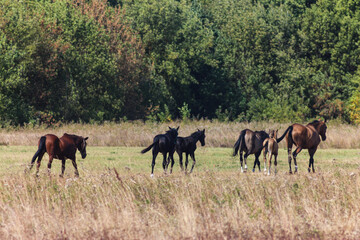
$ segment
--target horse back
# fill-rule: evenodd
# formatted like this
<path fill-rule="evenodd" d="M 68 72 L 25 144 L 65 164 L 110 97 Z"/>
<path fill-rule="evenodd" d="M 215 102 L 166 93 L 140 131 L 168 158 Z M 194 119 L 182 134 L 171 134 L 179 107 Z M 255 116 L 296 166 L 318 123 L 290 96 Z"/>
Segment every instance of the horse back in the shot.
<path fill-rule="evenodd" d="M 318 133 L 315 129 L 314 127 L 308 125 L 304 126 L 300 124 L 293 124 L 292 137 L 294 144 L 305 149 L 309 149 L 312 148 L 320 143 L 320 138 Z"/>
<path fill-rule="evenodd" d="M 168 152 L 173 151 L 173 150 L 175 146 L 175 140 L 172 144 L 171 139 L 171 138 L 166 136 L 165 134 L 161 134 L 156 136 L 155 135 L 154 142 L 157 141 L 158 143 L 159 151 L 162 152 Z"/>

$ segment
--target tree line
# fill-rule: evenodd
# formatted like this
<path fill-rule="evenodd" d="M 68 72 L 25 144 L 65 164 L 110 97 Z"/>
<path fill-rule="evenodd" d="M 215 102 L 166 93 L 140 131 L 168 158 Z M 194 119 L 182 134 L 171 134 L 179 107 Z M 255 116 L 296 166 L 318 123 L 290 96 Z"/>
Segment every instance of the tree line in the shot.
<path fill-rule="evenodd" d="M 117 121 L 121 119 L 145 119 L 157 121 L 194 117 L 224 120 L 251 121 L 271 120 L 278 121 L 303 121 L 310 118 L 322 117 L 356 123 L 360 122 L 360 37 L 360 2 L 349 0 L 223 0 L 218 1 L 194 0 L 48 0 L 38 1 L 0 0 L 0 124 L 4 126 L 30 123 L 81 122 Z"/>

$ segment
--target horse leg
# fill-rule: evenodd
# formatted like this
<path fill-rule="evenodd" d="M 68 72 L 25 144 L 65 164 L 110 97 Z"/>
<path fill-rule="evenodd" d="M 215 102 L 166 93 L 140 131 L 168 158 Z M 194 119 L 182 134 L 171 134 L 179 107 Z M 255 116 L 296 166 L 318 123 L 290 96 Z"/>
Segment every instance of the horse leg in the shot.
<path fill-rule="evenodd" d="M 196 162 L 195 158 L 194 153 L 191 153 L 190 155 L 193 161 L 192 167 L 190 171 L 191 174 L 196 163 Z"/>
<path fill-rule="evenodd" d="M 163 153 L 163 165 L 162 163 L 163 166 L 164 174 L 168 173 L 167 172 L 167 165 L 168 167 L 167 160 L 167 153 L 165 153 L 167 152 Z"/>
<path fill-rule="evenodd" d="M 314 164 L 314 159 L 313 157 L 317 149 L 318 148 L 312 148 L 314 149 L 309 149 L 308 151 L 310 156 L 309 163 L 308 173 L 309 171 L 310 173 L 310 168 L 312 165 L 312 169 L 313 173 L 315 173 Z"/>
<path fill-rule="evenodd" d="M 188 155 L 190 154 L 186 153 L 185 167 L 185 173 L 187 173 L 188 159 Z"/>
<path fill-rule="evenodd" d="M 79 173 L 77 167 L 76 159 L 72 160 L 72 163 L 75 169 L 75 176 L 78 177 L 79 177 Z M 65 170 L 65 166 L 64 164 L 64 168 Z"/>
<path fill-rule="evenodd" d="M 268 168 L 268 175 L 270 175 L 271 171 L 271 160 L 273 155 L 270 151 L 269 153 Z"/>
<path fill-rule="evenodd" d="M 58 176 L 63 177 L 65 169 L 65 167 L 66 159 L 63 159 L 61 160 L 62 162 L 61 174 Z"/>
<path fill-rule="evenodd" d="M 37 160 L 37 163 L 36 176 L 38 176 L 39 170 L 41 163 L 42 158 L 44 154 L 43 152 L 42 154 L 40 154 Z"/>
<path fill-rule="evenodd" d="M 265 173 L 267 169 L 266 168 L 267 158 L 266 160 L 267 149 L 265 148 L 263 152 L 264 162 L 264 171 Z"/>
<path fill-rule="evenodd" d="M 302 148 L 301 147 L 297 147 L 295 151 L 293 152 L 293 156 L 295 168 L 295 173 L 296 173 L 298 169 L 297 162 L 296 158 L 299 153 L 301 152 Z"/>
<path fill-rule="evenodd" d="M 261 153 L 261 151 L 257 153 L 255 153 L 255 162 L 258 166 L 259 170 L 260 173 L 261 171 L 260 166 L 260 162 L 259 157 Z"/>
<path fill-rule="evenodd" d="M 274 155 L 274 160 L 275 172 L 275 176 L 277 173 L 277 155 L 278 154 Z"/>
<path fill-rule="evenodd" d="M 159 151 L 158 150 L 156 146 L 154 146 L 153 149 L 152 155 L 153 153 L 152 166 L 151 177 L 155 176 L 153 175 L 155 163 L 155 160 L 157 156 Z"/>
<path fill-rule="evenodd" d="M 291 140 L 288 140 L 287 144 L 288 150 L 288 157 L 289 169 L 289 173 L 292 174 L 291 165 L 291 159 L 292 161 L 291 156 L 292 144 Z"/>
<path fill-rule="evenodd" d="M 241 150 L 239 155 L 240 155 L 241 172 L 243 173 L 244 172 L 243 169 L 243 153 Z"/>
<path fill-rule="evenodd" d="M 50 177 L 51 171 L 51 167 L 53 159 L 53 155 L 51 155 L 53 154 L 49 155 L 48 170 L 48 173 Z"/>
<path fill-rule="evenodd" d="M 184 171 L 183 164 L 183 158 L 182 153 L 178 152 L 179 159 L 181 170 Z"/>
<path fill-rule="evenodd" d="M 173 166 L 175 162 L 174 163 L 173 153 L 170 158 L 170 155 L 169 157 L 171 160 L 171 164 L 170 175 L 172 172 Z"/>
<path fill-rule="evenodd" d="M 244 155 L 244 157 L 245 167 L 244 172 L 247 172 L 247 157 L 250 155 L 246 152 Z"/>

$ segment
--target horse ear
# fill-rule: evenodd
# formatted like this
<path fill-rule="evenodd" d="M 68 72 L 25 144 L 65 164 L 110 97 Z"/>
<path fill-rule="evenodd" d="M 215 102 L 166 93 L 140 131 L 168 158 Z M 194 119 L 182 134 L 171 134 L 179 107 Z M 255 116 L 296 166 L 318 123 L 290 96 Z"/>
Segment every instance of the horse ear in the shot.
<path fill-rule="evenodd" d="M 326 117 L 325 119 L 324 117 L 324 123 L 328 122 L 327 121 Z"/>
<path fill-rule="evenodd" d="M 89 138 L 87 137 L 83 139 L 85 140 L 85 141 Z"/>
<path fill-rule="evenodd" d="M 205 127 L 203 130 L 204 134 L 205 132 Z"/>
<path fill-rule="evenodd" d="M 178 131 L 180 126 L 178 126 L 176 130 Z"/>
<path fill-rule="evenodd" d="M 171 127 L 169 126 L 168 127 L 171 131 Z"/>

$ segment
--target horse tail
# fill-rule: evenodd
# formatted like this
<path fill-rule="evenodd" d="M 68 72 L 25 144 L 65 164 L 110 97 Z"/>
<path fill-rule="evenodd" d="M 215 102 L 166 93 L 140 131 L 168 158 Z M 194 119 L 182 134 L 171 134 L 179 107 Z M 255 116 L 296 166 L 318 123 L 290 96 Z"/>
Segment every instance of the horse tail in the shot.
<path fill-rule="evenodd" d="M 284 133 L 280 138 L 277 138 L 277 143 L 278 143 L 285 137 L 288 132 L 289 132 L 289 135 L 291 139 L 291 135 L 293 128 L 293 126 L 289 126 Z"/>
<path fill-rule="evenodd" d="M 31 162 L 34 163 L 34 162 L 38 156 L 42 153 L 45 153 L 46 151 L 46 136 L 42 136 L 39 141 L 39 144 L 38 149 L 36 153 L 34 155 Z"/>
<path fill-rule="evenodd" d="M 263 143 L 263 148 L 265 148 L 267 146 L 269 139 L 270 138 L 266 138 Z"/>
<path fill-rule="evenodd" d="M 141 153 L 143 154 L 147 152 L 157 143 L 158 143 L 158 141 L 154 141 L 150 146 L 142 150 Z"/>
<path fill-rule="evenodd" d="M 234 145 L 234 149 L 233 156 L 236 156 L 238 152 L 240 147 L 242 147 L 243 141 L 244 143 L 244 138 L 246 131 L 247 130 L 242 130 L 238 139 Z"/>

